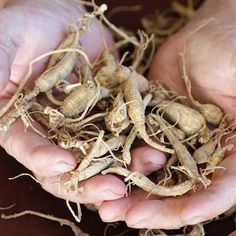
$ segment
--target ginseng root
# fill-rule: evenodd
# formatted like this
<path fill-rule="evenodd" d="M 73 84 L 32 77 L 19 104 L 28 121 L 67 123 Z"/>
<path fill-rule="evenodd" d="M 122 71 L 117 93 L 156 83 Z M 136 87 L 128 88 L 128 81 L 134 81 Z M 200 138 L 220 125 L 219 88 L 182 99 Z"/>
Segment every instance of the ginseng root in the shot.
<path fill-rule="evenodd" d="M 194 185 L 191 181 L 187 180 L 180 184 L 175 186 L 168 186 L 170 187 L 157 185 L 151 181 L 151 180 L 141 173 L 139 172 L 132 172 L 124 168 L 120 167 L 115 167 L 113 168 L 109 168 L 103 171 L 102 170 L 102 174 L 114 173 L 125 177 L 125 181 L 127 181 L 131 180 L 133 184 L 134 184 L 146 191 L 152 194 L 165 197 L 172 196 L 177 196 L 182 195 L 187 192 L 191 190 L 194 186 Z"/>
<path fill-rule="evenodd" d="M 145 109 L 142 98 L 140 94 L 140 92 L 145 92 L 148 88 L 148 83 L 146 79 L 141 75 L 134 71 L 130 71 L 130 77 L 128 80 L 124 81 L 123 89 L 128 108 L 128 113 L 136 129 L 145 142 L 151 146 L 161 151 L 173 154 L 173 150 L 152 141 L 147 134 L 146 130 L 145 121 Z"/>
<path fill-rule="evenodd" d="M 23 216 L 27 215 L 31 215 L 38 216 L 38 217 L 46 219 L 57 222 L 61 225 L 63 226 L 64 225 L 69 226 L 73 232 L 75 236 L 89 236 L 89 234 L 85 233 L 78 227 L 72 222 L 68 220 L 56 217 L 51 215 L 47 215 L 42 213 L 29 210 L 25 210 L 25 211 L 18 213 L 12 214 L 14 215 L 9 215 L 1 214 L 1 218 L 6 220 L 13 219 Z"/>
<path fill-rule="evenodd" d="M 171 131 L 165 124 L 162 120 L 160 116 L 157 114 L 155 115 L 151 114 L 151 115 L 158 123 L 162 129 L 164 133 L 172 145 L 178 158 L 182 165 L 184 170 L 186 171 L 188 176 L 190 177 L 193 182 L 199 181 L 203 181 L 202 178 L 199 173 L 197 165 L 194 159 L 191 155 L 187 149 L 175 136 Z"/>

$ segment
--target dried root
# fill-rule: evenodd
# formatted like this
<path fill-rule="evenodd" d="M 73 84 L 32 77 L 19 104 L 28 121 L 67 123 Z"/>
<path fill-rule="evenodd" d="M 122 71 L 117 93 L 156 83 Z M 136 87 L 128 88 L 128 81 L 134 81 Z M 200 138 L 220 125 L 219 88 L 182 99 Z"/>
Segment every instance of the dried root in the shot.
<path fill-rule="evenodd" d="M 25 211 L 18 213 L 12 214 L 14 215 L 9 215 L 1 214 L 1 218 L 6 220 L 13 219 L 23 216 L 28 215 L 32 215 L 37 216 L 41 218 L 48 219 L 48 220 L 58 222 L 61 226 L 65 225 L 70 227 L 73 232 L 75 236 L 89 236 L 89 234 L 85 233 L 77 226 L 72 222 L 68 220 L 56 217 L 51 215 L 47 215 L 42 213 L 29 210 L 25 210 Z"/>
<path fill-rule="evenodd" d="M 66 184 L 68 194 L 75 193 L 79 195 L 82 190 L 78 188 L 78 182 L 85 180 L 99 174 L 113 173 L 122 176 L 129 187 L 131 183 L 151 194 L 166 197 L 179 196 L 193 190 L 197 191 L 200 183 L 206 188 L 211 182 L 212 174 L 217 169 L 227 153 L 234 147 L 230 144 L 226 145 L 222 144 L 222 137 L 228 135 L 234 130 L 234 126 L 227 124 L 222 109 L 213 104 L 202 104 L 192 97 L 191 84 L 187 74 L 184 52 L 181 56 L 183 67 L 183 79 L 186 86 L 188 97 L 181 96 L 163 84 L 146 80 L 144 72 L 149 65 L 155 51 L 154 42 L 154 36 L 148 36 L 145 32 L 139 31 L 137 36 L 130 36 L 110 23 L 103 14 L 106 9 L 106 5 L 97 6 L 94 2 L 90 3 L 86 1 L 85 5 L 92 7 L 93 11 L 84 15 L 71 29 L 69 34 L 62 42 L 55 51 L 44 54 L 30 63 L 28 72 L 13 98 L 0 112 L 0 116 L 4 114 L 0 121 L 0 130 L 5 131 L 21 116 L 26 129 L 30 127 L 40 135 L 44 135 L 56 145 L 73 153 L 77 161 L 77 167 L 71 172 Z M 113 30 L 118 40 L 113 48 L 106 48 L 92 66 L 83 48 L 79 43 L 81 35 L 88 30 L 89 21 L 98 15 L 107 26 Z M 194 14 L 194 7 L 191 0 L 188 0 L 188 6 L 186 7 L 174 1 L 172 10 L 158 16 L 147 18 L 143 21 L 145 28 L 158 35 L 163 39 L 175 32 L 187 22 Z M 168 160 L 165 166 L 160 170 L 156 172 L 156 180 L 152 180 L 148 177 L 138 172 L 132 172 L 128 169 L 131 162 L 131 149 L 137 140 L 142 140 L 148 145 L 165 153 Z M 36 79 L 32 90 L 21 91 L 31 74 L 33 64 L 39 60 L 51 54 L 46 70 Z M 113 54 L 113 49 L 126 44 L 132 44 L 133 52 L 129 51 L 121 55 L 121 60 L 117 62 Z M 201 226 L 195 226 L 186 229 L 185 235 L 204 235 Z M 40 133 L 32 124 L 35 119 L 45 128 L 45 135 Z M 142 231 L 142 235 L 166 235 L 162 230 L 149 231 Z M 75 235 L 81 235 L 75 226 L 63 221 L 63 224 L 70 225 Z M 68 79 L 73 72 L 77 76 L 77 80 L 73 83 Z M 68 206 L 77 220 L 81 219 L 75 215 L 67 200 Z M 78 59 L 84 63 L 80 66 L 75 65 Z M 35 213 L 27 211 L 21 215 Z M 178 20 L 172 15 L 177 12 Z M 152 23 L 155 19 L 159 23 Z"/>

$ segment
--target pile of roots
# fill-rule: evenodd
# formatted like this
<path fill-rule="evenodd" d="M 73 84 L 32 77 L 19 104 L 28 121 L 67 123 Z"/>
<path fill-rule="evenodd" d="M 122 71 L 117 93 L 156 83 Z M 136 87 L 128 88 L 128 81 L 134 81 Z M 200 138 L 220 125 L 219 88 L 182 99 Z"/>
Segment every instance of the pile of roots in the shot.
<path fill-rule="evenodd" d="M 157 81 L 148 81 L 144 75 L 151 61 L 154 51 L 155 35 L 148 36 L 144 31 L 139 31 L 137 36 L 130 36 L 125 33 L 110 23 L 105 16 L 106 5 L 99 6 L 87 3 L 93 10 L 71 26 L 68 35 L 61 43 L 56 50 L 43 55 L 31 62 L 29 70 L 15 94 L 9 102 L 1 111 L 0 129 L 5 132 L 19 117 L 24 122 L 25 128 L 31 127 L 40 135 L 44 136 L 60 147 L 71 151 L 76 158 L 78 165 L 71 173 L 66 183 L 68 194 L 77 190 L 78 182 L 99 174 L 113 173 L 122 176 L 127 185 L 135 185 L 151 194 L 166 197 L 182 195 L 190 191 L 196 191 L 202 188 L 207 188 L 211 183 L 212 174 L 223 159 L 226 152 L 232 149 L 232 144 L 222 144 L 221 139 L 232 131 L 234 127 L 226 122 L 226 117 L 220 108 L 213 104 L 202 104 L 194 99 L 191 94 L 191 85 L 186 72 L 184 52 L 181 56 L 183 68 L 183 77 L 189 97 L 182 96 Z M 89 29 L 90 20 L 98 16 L 114 33 L 119 40 L 111 47 L 105 49 L 95 62 L 91 63 L 80 41 L 81 35 Z M 139 172 L 133 172 L 129 170 L 131 159 L 130 149 L 137 140 L 141 140 L 148 145 L 165 153 L 167 157 L 167 161 L 164 167 L 155 173 L 155 181 Z M 33 88 L 29 89 L 25 85 L 31 74 L 33 64 L 49 55 L 51 56 L 44 72 L 35 80 Z M 132 52 L 125 52 L 118 61 L 114 56 L 114 51 L 127 45 L 131 45 Z M 41 133 L 32 122 L 36 121 L 45 128 L 45 133 Z M 192 17 L 192 11 L 189 11 L 187 16 Z"/>

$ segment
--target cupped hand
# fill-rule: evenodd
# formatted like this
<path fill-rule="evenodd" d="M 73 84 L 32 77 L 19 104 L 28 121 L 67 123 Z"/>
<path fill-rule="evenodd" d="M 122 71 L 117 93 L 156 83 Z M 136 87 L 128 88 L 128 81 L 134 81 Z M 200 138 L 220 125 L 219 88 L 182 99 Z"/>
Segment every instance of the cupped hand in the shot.
<path fill-rule="evenodd" d="M 236 38 L 235 24 L 236 14 L 234 1 L 208 0 L 197 13 L 195 18 L 180 32 L 175 35 L 166 42 L 158 52 L 154 59 L 150 73 L 150 79 L 159 79 L 178 91 L 181 94 L 186 94 L 186 90 L 182 79 L 182 66 L 180 55 L 183 51 L 185 46 L 185 57 L 187 72 L 191 81 L 193 96 L 203 102 L 210 102 L 218 105 L 226 112 L 234 115 L 236 104 L 236 82 L 235 78 L 236 68 L 236 56 L 235 58 L 236 49 L 235 36 Z M 108 222 L 122 220 L 126 222 L 128 226 L 135 228 L 169 229 L 178 228 L 185 225 L 191 225 L 214 218 L 236 204 L 236 189 L 234 185 L 236 178 L 236 149 L 234 149 L 220 165 L 226 168 L 219 170 L 214 174 L 212 184 L 206 189 L 193 193 L 189 193 L 183 196 L 172 198 L 153 198 L 146 199 L 147 194 L 142 191 L 135 191 L 128 197 L 124 197 L 118 200 L 105 202 L 100 206 L 99 211 L 102 219 Z M 142 154 L 136 151 L 136 155 L 142 155 Z"/>
<path fill-rule="evenodd" d="M 12 96 L 22 79 L 28 68 L 29 62 L 36 57 L 55 48 L 68 33 L 68 25 L 77 21 L 84 13 L 75 1 L 71 0 L 9 0 L 4 8 L 0 10 L 0 104 L 2 104 Z M 54 186 L 55 182 L 59 183 L 61 174 L 73 170 L 76 166 L 76 162 L 73 154 L 54 145 L 49 141 L 41 137 L 30 128 L 25 132 L 23 122 L 19 119 L 6 131 L 0 133 L 0 144 L 8 153 L 33 172 L 43 184 L 43 187 L 59 197 L 68 198 L 64 195 L 64 189 L 60 188 L 60 193 Z M 111 176 L 99 176 L 79 184 L 85 188 L 83 195 L 86 195 L 86 201 L 92 203 L 100 201 L 114 199 L 124 195 L 125 191 L 125 186 L 119 179 L 115 179 Z M 93 60 L 96 56 L 105 47 L 104 42 L 111 43 L 112 41 L 106 29 L 101 26 L 95 19 L 90 26 L 90 32 L 84 34 L 81 39 L 83 45 L 89 58 Z M 36 78 L 44 69 L 48 58 L 40 61 L 34 65 L 32 77 Z M 114 184 L 118 187 L 114 194 L 110 189 Z M 42 128 L 34 121 L 34 126 L 43 132 Z M 76 195 L 69 200 L 78 201 Z"/>

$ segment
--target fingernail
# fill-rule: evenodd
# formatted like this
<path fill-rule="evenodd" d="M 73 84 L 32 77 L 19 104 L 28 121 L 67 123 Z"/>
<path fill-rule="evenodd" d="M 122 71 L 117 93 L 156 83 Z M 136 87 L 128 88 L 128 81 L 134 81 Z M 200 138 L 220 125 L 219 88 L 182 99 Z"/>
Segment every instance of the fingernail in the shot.
<path fill-rule="evenodd" d="M 185 221 L 189 223 L 187 224 L 197 224 L 206 220 L 202 218 L 204 217 L 200 216 L 195 216 L 193 217 L 188 220 Z"/>
<path fill-rule="evenodd" d="M 113 216 L 115 217 L 109 217 L 105 219 L 102 219 L 103 221 L 108 223 L 109 222 L 114 222 L 122 220 L 117 216 Z"/>
<path fill-rule="evenodd" d="M 106 211 L 104 215 L 104 211 L 102 215 L 99 211 L 99 213 L 101 218 L 103 222 L 108 222 L 106 223 L 120 221 L 122 220 L 120 216 L 119 218 L 119 216 L 114 213 L 116 212 L 108 211 L 110 212 Z"/>
<path fill-rule="evenodd" d="M 76 166 L 72 166 L 64 162 L 60 162 L 56 163 L 53 167 L 53 169 L 54 173 L 59 174 L 65 173 L 70 171 L 74 169 L 75 167 Z"/>
<path fill-rule="evenodd" d="M 116 193 L 109 189 L 104 189 L 106 190 L 102 190 L 99 194 L 99 197 L 102 201 L 107 200 L 112 200 L 117 199 L 121 197 L 122 197 L 122 195 L 118 193 Z"/>
<path fill-rule="evenodd" d="M 141 220 L 135 222 L 127 223 L 127 226 L 133 228 L 148 228 L 148 221 L 145 219 Z"/>

